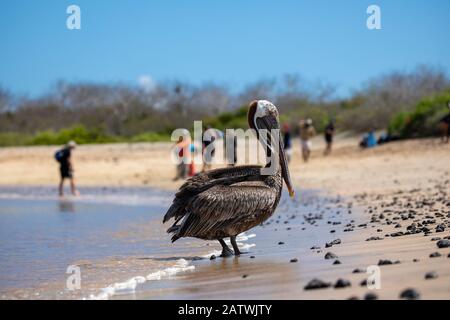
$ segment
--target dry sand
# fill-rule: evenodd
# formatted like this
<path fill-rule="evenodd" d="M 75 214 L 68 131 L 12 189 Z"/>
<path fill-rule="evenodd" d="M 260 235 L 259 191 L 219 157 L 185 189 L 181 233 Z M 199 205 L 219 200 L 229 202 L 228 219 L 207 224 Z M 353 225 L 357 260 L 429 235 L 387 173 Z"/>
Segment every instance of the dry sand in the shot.
<path fill-rule="evenodd" d="M 432 185 L 436 179 L 449 177 L 450 144 L 442 144 L 436 139 L 412 140 L 387 144 L 371 150 L 360 150 L 357 146 L 357 138 L 342 136 L 337 138 L 332 155 L 327 157 L 322 154 L 324 143 L 320 137 L 314 139 L 312 157 L 310 163 L 303 163 L 300 158 L 300 143 L 295 139 L 293 143 L 294 150 L 290 167 L 292 177 L 298 187 L 326 190 L 332 194 L 353 195 L 364 191 L 371 192 L 386 192 Z M 74 153 L 75 176 L 78 184 L 86 186 L 152 186 L 171 190 L 175 190 L 181 183 L 171 181 L 175 174 L 175 167 L 171 161 L 171 143 L 140 143 L 135 144 L 86 145 L 78 147 Z M 14 147 L 12 148 L 0 148 L 0 185 L 16 186 L 21 185 L 33 186 L 54 185 L 58 183 L 58 166 L 53 156 L 58 147 Z M 243 148 L 243 143 L 239 143 L 240 149 Z M 196 169 L 202 169 L 199 164 Z M 224 166 L 219 164 L 213 167 Z M 240 156 L 239 161 L 244 161 Z"/>
<path fill-rule="evenodd" d="M 255 241 L 258 247 L 265 247 L 256 257 L 262 261 L 253 265 L 249 256 L 200 264 L 196 272 L 187 275 L 178 282 L 156 292 L 147 291 L 142 297 L 170 298 L 301 298 L 312 299 L 319 298 L 344 299 L 352 297 L 363 298 L 369 291 L 382 299 L 397 299 L 405 288 L 413 288 L 425 299 L 450 299 L 450 248 L 437 248 L 437 238 L 450 237 L 450 144 L 443 145 L 436 139 L 414 140 L 390 143 L 370 150 L 359 150 L 356 138 L 340 136 L 331 156 L 322 156 L 323 141 L 315 138 L 312 159 L 306 164 L 300 160 L 298 141 L 294 141 L 294 151 L 291 172 L 297 190 L 308 189 L 320 190 L 321 195 L 341 199 L 333 206 L 343 211 L 340 217 L 323 217 L 317 224 L 329 237 L 318 242 L 319 249 L 309 250 L 310 242 L 301 232 L 275 233 L 274 222 L 258 235 Z M 82 185 L 145 185 L 174 190 L 181 183 L 171 181 L 175 169 L 170 160 L 170 144 L 157 143 L 153 144 L 80 146 L 74 154 L 77 182 Z M 57 168 L 53 155 L 56 148 L 50 147 L 0 148 L 0 185 L 52 185 L 58 182 Z M 383 259 L 401 263 L 381 266 L 381 290 L 371 290 L 359 284 L 368 274 L 351 272 L 357 268 L 365 269 Z M 351 281 L 351 286 L 343 289 L 330 289 L 304 290 L 304 286 L 315 277 L 333 284 L 340 278 Z M 277 237 L 288 237 L 293 246 L 281 252 L 268 244 L 276 241 Z M 335 259 L 325 260 L 324 253 L 331 251 L 339 256 L 340 265 L 331 265 Z M 325 242 L 338 236 L 343 242 L 330 248 L 324 248 Z M 437 279 L 424 280 L 426 272 L 437 272 Z M 299 259 L 298 263 L 288 263 L 293 256 Z M 327 221 L 341 221 L 340 225 L 330 225 Z M 317 210 L 322 210 L 327 204 L 317 204 Z M 433 252 L 438 252 L 441 256 L 430 258 Z M 365 241 L 378 236 L 380 240 Z M 247 273 L 245 286 L 241 283 Z M 280 219 L 284 219 L 281 207 Z"/>

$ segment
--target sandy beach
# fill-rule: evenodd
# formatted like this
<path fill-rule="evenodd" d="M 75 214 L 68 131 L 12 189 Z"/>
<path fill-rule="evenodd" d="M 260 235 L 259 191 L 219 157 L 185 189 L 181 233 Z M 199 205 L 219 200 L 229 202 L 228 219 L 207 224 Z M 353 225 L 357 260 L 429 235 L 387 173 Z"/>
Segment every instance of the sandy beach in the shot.
<path fill-rule="evenodd" d="M 323 156 L 323 142 L 320 136 L 314 140 L 312 157 L 309 163 L 302 163 L 299 151 L 299 142 L 295 140 L 293 158 L 290 167 L 297 194 L 294 202 L 285 195 L 271 220 L 247 233 L 251 235 L 240 242 L 248 252 L 240 257 L 209 260 L 210 251 L 219 249 L 218 244 L 194 240 L 183 240 L 170 246 L 169 236 L 157 231 L 169 250 L 157 254 L 150 251 L 135 251 L 128 256 L 122 246 L 120 252 L 126 265 L 136 258 L 136 253 L 150 260 L 157 256 L 163 259 L 165 264 L 172 259 L 187 258 L 190 269 L 167 278 L 142 282 L 132 294 L 113 295 L 108 298 L 177 299 L 339 299 L 360 298 L 399 299 L 405 289 L 404 297 L 427 299 L 450 299 L 450 249 L 444 245 L 449 242 L 450 214 L 450 144 L 443 145 L 436 139 L 425 139 L 394 142 L 368 150 L 359 150 L 356 137 L 342 135 L 337 137 L 333 152 L 330 156 Z M 79 146 L 74 154 L 77 184 L 85 187 L 154 188 L 164 190 L 169 194 L 153 214 L 163 216 L 164 206 L 170 204 L 170 196 L 181 183 L 172 181 L 175 171 L 170 159 L 170 143 Z M 29 187 L 35 190 L 44 186 L 56 192 L 58 169 L 52 154 L 58 149 L 53 147 L 0 148 L 0 185 L 4 190 Z M 368 277 L 366 269 L 379 266 L 381 284 L 379 289 L 369 289 L 362 281 Z M 133 273 L 118 273 L 113 277 L 95 281 L 95 287 L 106 287 L 112 283 L 129 280 Z M 146 274 L 146 266 L 139 263 L 134 276 Z M 113 253 L 97 261 L 90 264 L 110 263 Z M 129 233 L 130 226 L 122 225 L 119 232 Z M 59 298 L 81 298 L 76 295 L 63 295 Z M 307 287 L 313 279 L 318 280 L 309 287 L 323 286 L 317 289 Z M 124 266 L 114 265 L 114 269 L 121 270 Z M 204 259 L 193 259 L 204 254 Z"/>

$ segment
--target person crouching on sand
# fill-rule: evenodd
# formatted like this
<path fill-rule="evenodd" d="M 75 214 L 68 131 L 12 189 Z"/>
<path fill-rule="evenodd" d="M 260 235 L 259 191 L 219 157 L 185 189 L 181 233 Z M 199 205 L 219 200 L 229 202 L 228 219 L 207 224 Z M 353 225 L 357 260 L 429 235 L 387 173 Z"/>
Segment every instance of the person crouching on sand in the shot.
<path fill-rule="evenodd" d="M 79 192 L 77 191 L 73 174 L 74 170 L 71 156 L 73 151 L 76 147 L 75 141 L 69 141 L 64 148 L 56 152 L 55 158 L 60 164 L 60 172 L 59 195 L 63 196 L 64 192 L 63 190 L 64 186 L 64 182 L 66 178 L 70 179 L 71 192 L 74 196 L 78 196 Z"/>

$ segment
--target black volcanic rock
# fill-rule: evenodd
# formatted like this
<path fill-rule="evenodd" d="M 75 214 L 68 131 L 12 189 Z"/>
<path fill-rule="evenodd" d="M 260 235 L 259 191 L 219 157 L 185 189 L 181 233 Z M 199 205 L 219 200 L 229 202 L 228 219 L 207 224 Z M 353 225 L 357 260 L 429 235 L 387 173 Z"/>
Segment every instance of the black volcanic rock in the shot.
<path fill-rule="evenodd" d="M 366 271 L 366 270 L 358 268 L 356 269 L 355 269 L 351 272 L 354 273 L 365 273 Z"/>
<path fill-rule="evenodd" d="M 425 275 L 425 279 L 429 280 L 430 279 L 434 279 L 438 278 L 438 274 L 436 272 L 432 271 L 431 272 L 427 272 Z"/>
<path fill-rule="evenodd" d="M 334 286 L 334 288 L 343 288 L 351 286 L 351 285 L 350 281 L 343 279 L 338 279 Z"/>
<path fill-rule="evenodd" d="M 365 301 L 366 300 L 377 300 L 378 298 L 378 297 L 375 293 L 371 292 L 370 292 L 368 293 L 364 296 Z"/>
<path fill-rule="evenodd" d="M 441 257 L 440 256 L 442 255 L 438 252 L 433 252 L 435 253 L 432 253 L 428 256 L 431 258 Z"/>
<path fill-rule="evenodd" d="M 383 240 L 383 238 L 378 236 L 373 236 L 371 237 L 366 239 L 366 241 L 370 241 Z"/>
<path fill-rule="evenodd" d="M 317 279 L 312 279 L 304 288 L 304 290 L 308 290 L 319 289 L 327 288 L 331 286 L 331 283 L 322 281 L 323 280 Z"/>
<path fill-rule="evenodd" d="M 335 259 L 339 257 L 335 254 L 331 252 L 329 252 L 325 254 L 324 258 L 327 259 Z"/>
<path fill-rule="evenodd" d="M 436 244 L 438 248 L 446 248 L 450 247 L 450 240 L 446 239 L 442 239 L 444 240 L 439 240 Z"/>
<path fill-rule="evenodd" d="M 420 294 L 415 289 L 409 288 L 410 289 L 406 289 L 400 293 L 400 298 L 405 299 L 412 300 L 416 300 L 420 298 Z"/>
<path fill-rule="evenodd" d="M 384 265 L 390 265 L 394 264 L 391 260 L 385 259 L 380 259 L 378 263 L 379 266 Z"/>

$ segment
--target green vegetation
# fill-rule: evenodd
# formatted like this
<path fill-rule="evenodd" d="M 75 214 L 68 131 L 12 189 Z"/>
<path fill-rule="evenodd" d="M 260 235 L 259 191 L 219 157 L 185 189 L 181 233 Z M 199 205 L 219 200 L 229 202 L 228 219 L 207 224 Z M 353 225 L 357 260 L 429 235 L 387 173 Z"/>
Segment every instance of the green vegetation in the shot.
<path fill-rule="evenodd" d="M 32 137 L 31 135 L 22 133 L 14 132 L 0 132 L 0 145 L 1 147 L 14 146 L 29 145 Z"/>
<path fill-rule="evenodd" d="M 223 131 L 228 128 L 242 128 L 246 129 L 248 127 L 247 122 L 247 107 L 246 106 L 238 108 L 234 111 L 230 112 L 224 112 L 215 117 L 211 117 L 204 119 L 204 126 L 210 125 L 212 127 Z"/>
<path fill-rule="evenodd" d="M 437 125 L 439 121 L 444 115 L 448 113 L 447 103 L 450 101 L 450 91 L 447 91 L 439 95 L 435 95 L 431 97 L 425 98 L 418 103 L 414 110 L 410 111 L 399 112 L 390 119 L 388 130 L 390 134 L 398 135 L 402 138 L 423 137 L 425 136 L 438 135 L 438 127 Z"/>
<path fill-rule="evenodd" d="M 99 129 L 88 129 L 83 125 L 76 125 L 67 129 L 62 129 L 56 132 L 51 130 L 41 131 L 33 135 L 20 133 L 10 132 L 0 133 L 0 146 L 4 147 L 7 146 L 34 145 L 62 145 L 71 140 L 75 141 L 79 144 L 115 143 L 120 142 L 145 142 L 170 141 L 170 135 L 151 132 L 143 133 L 129 137 L 123 137 L 108 135 Z"/>
<path fill-rule="evenodd" d="M 57 132 L 52 131 L 48 130 L 49 131 L 38 132 L 30 141 L 30 145 L 59 145 L 64 144 L 71 140 L 73 140 L 80 144 L 93 143 L 97 143 L 116 142 L 115 138 L 104 135 L 101 130 L 95 129 L 88 129 L 82 125 L 77 125 L 67 129 L 62 129 Z"/>
<path fill-rule="evenodd" d="M 170 141 L 170 134 L 153 132 L 148 132 L 139 134 L 136 135 L 131 137 L 127 142 L 155 142 L 166 141 Z"/>

